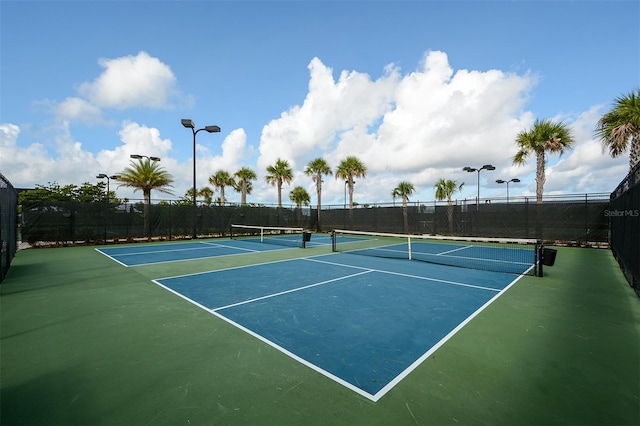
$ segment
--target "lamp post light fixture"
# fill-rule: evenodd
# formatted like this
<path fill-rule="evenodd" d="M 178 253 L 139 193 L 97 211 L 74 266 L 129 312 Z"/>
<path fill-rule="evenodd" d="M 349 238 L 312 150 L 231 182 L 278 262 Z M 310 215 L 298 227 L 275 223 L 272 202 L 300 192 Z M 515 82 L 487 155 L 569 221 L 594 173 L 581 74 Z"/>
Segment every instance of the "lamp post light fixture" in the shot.
<path fill-rule="evenodd" d="M 148 156 L 135 154 L 131 154 L 130 157 L 130 158 L 135 159 L 139 159 L 146 158 L 152 161 L 161 161 L 161 158 L 153 156 Z"/>
<path fill-rule="evenodd" d="M 477 172 L 477 193 L 476 206 L 476 210 L 480 209 L 479 208 L 480 190 L 479 192 L 480 186 L 479 178 L 481 170 L 486 170 L 491 171 L 495 170 L 495 166 L 494 166 L 490 164 L 486 164 L 479 168 L 465 167 L 463 169 L 464 171 L 471 172 Z"/>
<path fill-rule="evenodd" d="M 502 184 L 506 183 L 507 193 L 507 206 L 509 203 L 509 183 L 513 182 L 514 183 L 519 183 L 520 181 L 521 180 L 517 178 L 513 178 L 507 181 L 500 179 L 496 180 L 496 183 L 501 184 Z"/>
<path fill-rule="evenodd" d="M 107 187 L 105 200 L 106 200 L 105 222 L 104 233 L 104 244 L 107 245 L 107 237 L 108 215 L 109 198 L 110 190 L 110 180 L 120 178 L 116 175 L 108 176 L 107 174 L 101 173 L 96 176 L 96 178 L 101 179 L 107 179 Z"/>
<path fill-rule="evenodd" d="M 186 128 L 191 128 L 193 135 L 193 195 L 193 203 L 192 207 L 193 211 L 193 221 L 192 238 L 195 239 L 196 235 L 196 190 L 196 136 L 198 132 L 204 130 L 210 133 L 217 133 L 221 131 L 220 127 L 216 125 L 210 125 L 196 130 L 193 120 L 189 119 L 181 119 L 181 124 Z"/>

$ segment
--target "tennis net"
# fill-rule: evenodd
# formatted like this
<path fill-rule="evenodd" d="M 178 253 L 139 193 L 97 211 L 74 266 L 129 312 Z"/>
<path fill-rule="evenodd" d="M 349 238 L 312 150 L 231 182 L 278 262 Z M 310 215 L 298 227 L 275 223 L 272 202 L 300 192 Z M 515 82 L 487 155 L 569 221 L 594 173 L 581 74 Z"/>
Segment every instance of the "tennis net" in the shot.
<path fill-rule="evenodd" d="M 310 233 L 306 232 L 303 228 L 285 227 L 273 227 L 248 225 L 232 224 L 230 228 L 230 235 L 231 239 L 240 240 L 240 239 L 258 242 L 282 245 L 292 247 L 298 247 L 305 248 Z"/>
<path fill-rule="evenodd" d="M 345 252 L 355 254 L 389 258 L 395 258 L 421 261 L 459 267 L 516 274 L 537 275 L 540 246 L 536 240 L 528 239 L 512 239 L 457 237 L 413 235 L 342 230 L 333 230 L 332 235 L 332 248 L 334 252 Z"/>

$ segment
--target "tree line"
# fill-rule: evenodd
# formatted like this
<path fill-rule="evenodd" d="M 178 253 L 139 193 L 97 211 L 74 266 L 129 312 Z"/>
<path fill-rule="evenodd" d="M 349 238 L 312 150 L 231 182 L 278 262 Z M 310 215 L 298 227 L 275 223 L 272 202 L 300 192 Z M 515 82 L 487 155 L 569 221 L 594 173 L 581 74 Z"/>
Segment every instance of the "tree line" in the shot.
<path fill-rule="evenodd" d="M 604 149 L 613 157 L 620 156 L 628 150 L 630 154 L 630 170 L 640 164 L 640 87 L 628 94 L 616 98 L 611 109 L 600 118 L 594 133 L 600 140 Z M 573 146 L 574 138 L 568 125 L 563 121 L 558 122 L 548 119 L 537 119 L 531 128 L 518 133 L 515 140 L 518 150 L 512 160 L 515 165 L 523 165 L 528 157 L 536 157 L 536 196 L 538 204 L 542 202 L 547 157 L 551 154 L 561 155 Z M 145 204 L 149 205 L 152 189 L 172 195 L 173 177 L 159 165 L 158 160 L 145 157 L 131 162 L 130 166 L 111 178 L 117 181 L 118 186 L 132 187 L 136 191 L 142 191 Z M 105 181 L 96 184 L 84 183 L 79 187 L 72 185 L 61 186 L 55 182 L 47 186 L 36 185 L 36 189 L 20 192 L 18 202 L 40 201 L 119 202 L 113 191 L 105 191 Z M 252 193 L 254 183 L 258 175 L 249 167 L 243 167 L 232 175 L 228 171 L 219 170 L 209 177 L 208 181 L 213 188 L 206 186 L 198 190 L 196 195 L 203 197 L 204 203 L 208 205 L 215 203 L 222 205 L 226 203 L 225 191 L 229 187 L 241 193 L 241 204 L 247 204 L 247 195 Z M 355 179 L 366 178 L 367 166 L 355 156 L 347 156 L 335 169 L 335 179 L 344 179 L 349 195 L 349 209 L 355 206 L 353 199 Z M 282 207 L 282 184 L 289 185 L 293 179 L 293 170 L 287 160 L 279 158 L 266 168 L 266 182 L 277 188 L 278 207 Z M 320 216 L 323 177 L 334 174 L 327 161 L 320 157 L 309 162 L 304 171 L 305 175 L 310 176 L 316 187 L 318 218 L 319 224 Z M 449 207 L 449 219 L 452 224 L 452 195 L 461 190 L 464 184 L 455 180 L 440 178 L 435 185 L 435 197 L 439 200 L 446 200 Z M 416 187 L 410 182 L 402 181 L 391 192 L 392 197 L 402 199 L 405 222 L 407 204 Z M 310 204 L 310 196 L 303 186 L 296 186 L 289 192 L 289 198 L 299 207 Z M 189 204 L 193 201 L 193 189 L 189 189 L 176 203 Z M 221 195 L 213 200 L 216 188 Z"/>

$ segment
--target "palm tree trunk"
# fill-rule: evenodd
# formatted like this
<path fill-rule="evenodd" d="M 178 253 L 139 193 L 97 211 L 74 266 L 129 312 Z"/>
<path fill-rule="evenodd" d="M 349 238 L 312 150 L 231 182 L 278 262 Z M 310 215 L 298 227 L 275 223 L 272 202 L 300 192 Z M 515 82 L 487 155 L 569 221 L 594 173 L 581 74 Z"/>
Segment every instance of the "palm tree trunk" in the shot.
<path fill-rule="evenodd" d="M 402 209 L 403 216 L 404 233 L 409 233 L 408 216 L 408 209 L 407 202 L 406 198 L 403 198 L 403 211 Z"/>
<path fill-rule="evenodd" d="M 150 220 L 149 216 L 150 196 L 150 191 L 145 191 L 143 195 L 144 195 L 144 236 L 148 238 L 150 238 Z"/>
<path fill-rule="evenodd" d="M 282 196 L 281 192 L 282 188 L 282 181 L 280 180 L 279 179 L 277 183 L 278 197 L 278 208 L 281 208 L 282 206 Z"/>
<path fill-rule="evenodd" d="M 537 203 L 539 204 L 543 202 L 543 190 L 544 184 L 546 180 L 545 173 L 545 163 L 546 161 L 545 156 L 545 152 L 542 150 L 536 152 L 537 161 L 536 176 L 536 195 Z"/>
<path fill-rule="evenodd" d="M 246 195 L 247 190 L 246 185 L 247 187 L 246 181 L 243 180 L 242 184 L 241 199 L 241 205 L 247 204 L 246 203 Z"/>
<path fill-rule="evenodd" d="M 630 170 L 633 170 L 640 162 L 640 135 L 636 135 L 631 139 L 630 154 Z"/>
<path fill-rule="evenodd" d="M 453 235 L 453 211 L 452 194 L 448 192 L 447 197 L 447 213 L 449 229 L 449 233 Z"/>
<path fill-rule="evenodd" d="M 353 181 L 351 176 L 348 180 L 348 184 L 349 200 L 349 208 L 352 209 L 353 207 Z"/>

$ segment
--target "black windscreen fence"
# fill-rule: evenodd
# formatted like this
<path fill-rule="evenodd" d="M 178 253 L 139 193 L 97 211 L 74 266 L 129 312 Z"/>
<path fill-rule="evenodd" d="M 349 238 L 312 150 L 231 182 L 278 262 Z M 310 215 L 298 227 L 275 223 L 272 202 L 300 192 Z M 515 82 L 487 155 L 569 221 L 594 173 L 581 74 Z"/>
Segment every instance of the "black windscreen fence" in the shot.
<path fill-rule="evenodd" d="M 408 206 L 405 210 L 401 207 L 380 207 L 326 210 L 321 211 L 321 226 L 322 230 L 341 229 L 380 232 L 420 234 L 540 239 L 550 241 L 577 242 L 608 242 L 609 224 L 605 212 L 609 205 L 608 200 L 592 200 L 587 198 L 582 201 L 553 201 L 540 204 L 532 203 L 491 203 L 476 205 L 428 205 Z M 311 217 L 315 219 L 317 211 L 313 209 Z M 311 224 L 315 227 L 316 221 Z"/>
<path fill-rule="evenodd" d="M 640 164 L 633 169 L 611 195 L 610 206 L 606 213 L 611 225 L 611 249 L 630 285 L 635 289 L 636 293 L 640 296 L 640 177 Z"/>
<path fill-rule="evenodd" d="M 610 201 L 586 197 L 582 200 L 573 198 L 569 201 L 527 202 L 446 205 L 413 203 L 404 209 L 401 205 L 345 208 L 330 208 L 321 210 L 319 224 L 317 210 L 309 207 L 305 208 L 265 206 L 199 206 L 194 210 L 192 205 L 168 203 L 146 205 L 142 203 L 112 204 L 100 203 L 35 203 L 22 205 L 22 240 L 33 245 L 40 242 L 62 244 L 118 242 L 146 238 L 176 239 L 189 238 L 195 233 L 198 237 L 228 236 L 230 224 L 290 227 L 297 227 L 328 232 L 334 229 L 341 229 L 393 233 L 541 239 L 554 242 L 609 242 L 609 218 L 605 215 Z"/>
<path fill-rule="evenodd" d="M 242 206 L 199 206 L 195 209 L 190 205 L 166 203 L 146 205 L 142 203 L 124 204 L 53 202 L 40 202 L 22 205 L 22 240 L 33 245 L 40 243 L 61 245 L 84 243 L 100 243 L 124 240 L 129 241 L 148 238 L 179 239 L 193 236 L 194 230 L 198 237 L 209 237 L 228 236 L 230 224 L 295 227 L 309 227 L 309 209 Z"/>
<path fill-rule="evenodd" d="M 17 215 L 17 191 L 7 179 L 0 173 L 0 238 L 1 252 L 0 283 L 4 280 L 10 266 L 11 262 L 15 256 L 17 249 L 17 226 L 18 222 Z"/>

